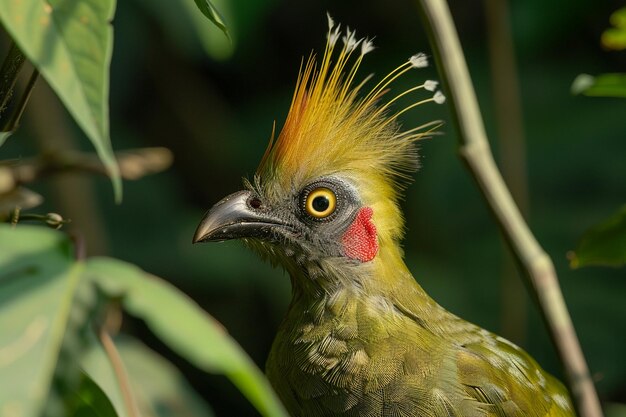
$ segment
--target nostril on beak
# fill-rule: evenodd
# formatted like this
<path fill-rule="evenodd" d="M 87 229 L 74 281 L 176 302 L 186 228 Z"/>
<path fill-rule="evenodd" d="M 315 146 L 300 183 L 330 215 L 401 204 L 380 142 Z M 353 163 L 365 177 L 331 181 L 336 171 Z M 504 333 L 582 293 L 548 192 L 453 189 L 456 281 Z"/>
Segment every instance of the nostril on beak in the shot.
<path fill-rule="evenodd" d="M 248 204 L 249 204 L 251 208 L 256 209 L 262 208 L 261 207 L 262 203 L 260 199 L 256 197 L 254 197 L 250 199 Z"/>

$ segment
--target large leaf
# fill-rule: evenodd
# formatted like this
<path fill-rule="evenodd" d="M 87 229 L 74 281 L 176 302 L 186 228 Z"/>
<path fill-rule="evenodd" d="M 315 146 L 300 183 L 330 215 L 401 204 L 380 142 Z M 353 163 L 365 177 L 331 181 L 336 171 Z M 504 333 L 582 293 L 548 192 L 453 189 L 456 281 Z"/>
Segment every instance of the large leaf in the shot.
<path fill-rule="evenodd" d="M 616 97 L 626 97 L 626 74 L 622 73 L 613 73 L 594 76 L 587 74 L 579 74 L 572 84 L 571 90 L 573 94 L 581 94 L 589 96 Z"/>
<path fill-rule="evenodd" d="M 71 304 L 81 274 L 82 264 L 73 261 L 71 247 L 65 235 L 42 227 L 20 226 L 14 229 L 0 223 L 0 409 L 12 411 L 13 415 L 28 416 L 38 416 L 46 399 L 68 321 Z"/>
<path fill-rule="evenodd" d="M 592 265 L 598 265 L 619 267 L 626 263 L 626 204 L 619 211 L 592 228 L 585 233 L 581 239 L 576 250 L 570 256 L 570 267 L 575 268 Z"/>
<path fill-rule="evenodd" d="M 110 24 L 115 8 L 115 0 L 32 0 L 10 1 L 4 0 L 0 9 L 0 22 L 28 58 L 39 70 L 91 141 L 108 171 L 112 179 L 116 200 L 121 200 L 121 181 L 118 167 L 112 149 L 109 134 L 109 116 L 108 107 L 109 85 L 109 71 L 113 42 L 113 32 Z"/>
<path fill-rule="evenodd" d="M 148 274 L 131 264 L 108 258 L 93 258 L 88 261 L 86 267 L 87 277 L 97 283 L 103 291 L 112 297 L 121 297 L 123 306 L 130 314 L 143 319 L 157 336 L 171 348 L 199 368 L 209 372 L 226 374 L 248 398 L 263 415 L 277 417 L 287 415 L 268 382 L 262 373 L 240 347 L 228 334 L 221 325 L 200 308 L 195 302 L 171 285 L 156 277 Z"/>

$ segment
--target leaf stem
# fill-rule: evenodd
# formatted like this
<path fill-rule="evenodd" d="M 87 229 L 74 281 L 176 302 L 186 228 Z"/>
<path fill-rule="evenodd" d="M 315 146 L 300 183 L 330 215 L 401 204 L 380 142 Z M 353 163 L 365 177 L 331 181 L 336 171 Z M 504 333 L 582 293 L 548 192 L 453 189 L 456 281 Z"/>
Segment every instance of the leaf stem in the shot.
<path fill-rule="evenodd" d="M 130 417 L 142 417 L 130 386 L 130 382 L 120 355 L 111 337 L 104 326 L 99 333 L 99 338 L 110 361 L 121 391 L 126 409 L 127 412 Z"/>
<path fill-rule="evenodd" d="M 443 0 L 419 0 L 417 4 L 423 17 L 422 21 L 429 35 L 433 50 L 451 108 L 453 118 L 458 130 L 460 143 L 460 153 L 499 224 L 507 241 L 530 284 L 564 368 L 576 409 L 581 417 L 602 417 L 601 407 L 559 285 L 553 263 L 532 234 L 514 202 L 496 166 L 489 145 L 477 102 L 459 40 L 447 2 Z"/>

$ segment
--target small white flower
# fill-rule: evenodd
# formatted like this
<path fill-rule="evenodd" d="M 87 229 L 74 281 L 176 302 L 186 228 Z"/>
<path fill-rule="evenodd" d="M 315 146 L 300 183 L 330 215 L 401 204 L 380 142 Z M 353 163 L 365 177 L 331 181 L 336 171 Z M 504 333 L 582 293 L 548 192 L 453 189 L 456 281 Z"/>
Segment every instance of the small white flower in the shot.
<path fill-rule="evenodd" d="M 439 84 L 438 81 L 432 80 L 428 80 L 424 82 L 423 87 L 426 90 L 432 92 L 434 92 Z"/>
<path fill-rule="evenodd" d="M 371 40 L 367 38 L 365 38 L 361 44 L 361 55 L 364 55 L 370 52 L 376 48 L 373 44 L 373 40 Z"/>
<path fill-rule="evenodd" d="M 334 46 L 338 40 L 340 35 L 340 25 L 338 25 L 333 29 L 335 30 L 329 30 L 328 39 L 329 44 L 330 46 Z"/>
<path fill-rule="evenodd" d="M 355 31 L 351 31 L 348 26 L 346 30 L 346 35 L 342 36 L 342 40 L 345 46 L 347 52 L 351 52 L 358 44 L 361 40 L 357 41 L 355 35 Z"/>
<path fill-rule="evenodd" d="M 328 12 L 327 11 L 327 16 L 328 22 L 329 32 L 332 31 L 332 30 L 334 26 L 334 21 Z"/>
<path fill-rule="evenodd" d="M 409 58 L 409 61 L 411 65 L 415 68 L 424 68 L 428 66 L 428 58 L 425 53 L 419 53 L 414 55 Z"/>
<path fill-rule="evenodd" d="M 441 91 L 437 91 L 434 95 L 433 97 L 433 101 L 438 104 L 442 104 L 446 101 L 446 97 L 445 96 Z"/>

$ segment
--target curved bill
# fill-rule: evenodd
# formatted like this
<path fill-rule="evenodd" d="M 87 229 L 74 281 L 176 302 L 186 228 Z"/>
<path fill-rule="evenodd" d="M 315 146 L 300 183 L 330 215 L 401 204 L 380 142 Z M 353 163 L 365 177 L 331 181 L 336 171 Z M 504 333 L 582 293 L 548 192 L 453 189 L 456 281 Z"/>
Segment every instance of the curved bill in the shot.
<path fill-rule="evenodd" d="M 282 222 L 263 210 L 253 208 L 248 204 L 252 193 L 248 191 L 240 191 L 226 197 L 217 203 L 207 212 L 197 228 L 192 241 L 194 243 L 211 241 L 216 242 L 241 238 L 258 238 L 269 237 L 277 226 L 285 226 Z"/>

